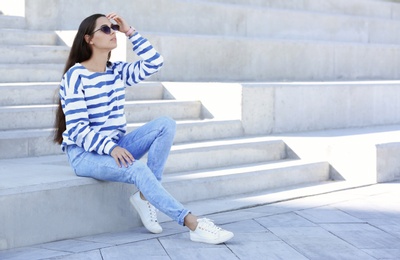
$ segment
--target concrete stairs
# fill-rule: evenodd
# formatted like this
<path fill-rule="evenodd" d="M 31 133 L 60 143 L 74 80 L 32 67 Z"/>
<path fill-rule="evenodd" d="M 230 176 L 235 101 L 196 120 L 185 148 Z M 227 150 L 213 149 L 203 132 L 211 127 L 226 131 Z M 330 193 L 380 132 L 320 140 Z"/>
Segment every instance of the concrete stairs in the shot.
<path fill-rule="evenodd" d="M 0 83 L 23 82 L 41 82 L 54 81 L 61 78 L 61 74 L 63 66 L 69 51 L 69 47 L 58 45 L 59 39 L 57 35 L 54 31 L 45 31 L 27 30 L 24 17 L 17 17 L 1 15 L 0 19 L 2 26 L 0 29 L 0 36 L 2 40 L 0 46 L 0 54 L 3 58 L 0 62 L 0 74 L 1 75 Z"/>
<path fill-rule="evenodd" d="M 341 8 L 348 10 L 342 0 L 333 13 L 329 8 L 316 10 L 317 1 L 310 1 L 310 10 L 294 6 L 273 6 L 277 1 L 238 1 L 234 4 L 214 1 L 174 1 L 174 9 L 168 1 L 156 0 L 154 4 L 168 11 L 168 17 L 176 17 L 168 25 L 158 20 L 146 1 L 138 1 L 131 16 L 138 17 L 137 25 L 170 63 L 151 79 L 158 82 L 145 82 L 128 89 L 126 112 L 130 131 L 157 116 L 167 115 L 177 120 L 178 132 L 165 171 L 164 185 L 171 194 L 198 214 L 207 214 L 252 206 L 349 187 L 345 182 L 331 181 L 338 176 L 326 159 L 301 158 L 281 136 L 246 136 L 241 119 L 235 116 L 214 116 L 199 99 L 175 98 L 160 81 L 236 81 L 341 79 L 378 78 L 392 78 L 400 74 L 398 58 L 400 38 L 390 32 L 382 36 L 379 26 L 389 26 L 396 32 L 399 24 L 394 12 L 396 5 L 390 3 L 377 5 L 385 9 L 363 8 L 364 13 L 342 13 Z M 0 61 L 0 177 L 0 208 L 5 209 L 0 211 L 0 249 L 5 249 L 106 232 L 124 230 L 141 225 L 136 213 L 130 206 L 127 199 L 136 189 L 131 185 L 101 182 L 92 179 L 76 177 L 58 146 L 51 142 L 56 90 L 68 51 L 53 30 L 44 31 L 28 29 L 24 18 L 0 16 L 0 23 L 8 26 L 0 29 L 1 42 L 0 53 L 5 58 Z M 375 67 L 380 59 L 386 59 L 385 65 Z M 267 53 L 268 69 L 261 53 Z M 160 215 L 161 221 L 168 221 L 167 217 Z M 245 54 L 235 55 L 240 49 Z M 188 70 L 181 74 L 181 67 Z M 69 14 L 72 21 L 75 14 Z"/>
<path fill-rule="evenodd" d="M 14 38 L 0 44 L 0 51 L 3 57 L 0 69 L 2 75 L 0 86 L 0 147 L 1 180 L 0 187 L 0 207 L 6 210 L 0 212 L 0 248 L 3 249 L 92 234 L 127 229 L 141 224 L 128 202 L 127 197 L 135 190 L 132 185 L 99 182 L 91 179 L 76 177 L 58 146 L 51 142 L 56 96 L 58 83 L 53 81 L 59 76 L 69 48 L 59 45 L 53 32 L 27 30 L 21 20 L 13 17 L 21 24 L 16 28 L 5 28 L 0 30 L 4 34 L 12 32 Z M 294 155 L 281 139 L 266 137 L 248 137 L 244 135 L 240 119 L 214 118 L 205 112 L 203 104 L 198 100 L 179 100 L 173 98 L 160 82 L 144 82 L 127 90 L 126 116 L 131 130 L 156 117 L 166 115 L 173 117 L 178 123 L 177 136 L 166 167 L 164 185 L 181 203 L 201 203 L 201 201 L 305 184 L 313 184 L 330 180 L 330 165 L 323 161 L 302 161 Z M 164 216 L 160 216 L 163 221 L 169 220 Z M 1 16 L 3 20 L 13 18 Z M 87 219 L 94 220 L 88 225 Z"/>

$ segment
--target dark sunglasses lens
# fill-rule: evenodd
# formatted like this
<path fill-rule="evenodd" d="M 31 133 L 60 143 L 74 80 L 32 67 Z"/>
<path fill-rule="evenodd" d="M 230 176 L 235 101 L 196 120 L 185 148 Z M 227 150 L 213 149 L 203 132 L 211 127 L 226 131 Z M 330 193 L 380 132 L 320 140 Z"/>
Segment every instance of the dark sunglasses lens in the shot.
<path fill-rule="evenodd" d="M 111 32 L 111 28 L 107 26 L 102 26 L 100 29 L 103 33 L 108 34 L 112 33 Z"/>
<path fill-rule="evenodd" d="M 119 27 L 120 29 L 119 25 L 115 24 L 112 24 L 111 27 L 114 31 L 119 31 Z"/>

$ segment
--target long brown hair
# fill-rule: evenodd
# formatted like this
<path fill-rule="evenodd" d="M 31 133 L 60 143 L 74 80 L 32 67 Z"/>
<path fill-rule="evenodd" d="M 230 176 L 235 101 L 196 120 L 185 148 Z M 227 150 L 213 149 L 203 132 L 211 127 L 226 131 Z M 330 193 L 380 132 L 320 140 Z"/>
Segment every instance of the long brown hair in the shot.
<path fill-rule="evenodd" d="M 94 14 L 84 19 L 81 23 L 78 30 L 73 42 L 72 46 L 70 50 L 69 56 L 65 65 L 63 74 L 65 74 L 70 68 L 76 64 L 90 59 L 92 54 L 92 50 L 90 46 L 85 39 L 85 35 L 91 35 L 95 28 L 97 19 L 106 15 L 102 14 Z M 54 125 L 55 130 L 53 140 L 56 143 L 61 144 L 63 140 L 62 134 L 66 129 L 66 121 L 64 113 L 62 109 L 61 100 L 62 99 L 58 98 L 58 107 L 56 111 L 56 115 Z M 110 58 L 111 51 L 109 55 Z"/>

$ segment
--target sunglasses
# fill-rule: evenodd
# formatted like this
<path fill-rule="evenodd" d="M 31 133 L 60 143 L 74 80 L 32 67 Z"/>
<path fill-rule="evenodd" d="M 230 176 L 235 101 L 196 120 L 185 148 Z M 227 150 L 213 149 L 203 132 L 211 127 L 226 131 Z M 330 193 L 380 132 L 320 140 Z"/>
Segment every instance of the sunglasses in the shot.
<path fill-rule="evenodd" d="M 101 31 L 106 34 L 110 34 L 111 33 L 111 29 L 115 31 L 119 31 L 120 26 L 116 24 L 112 24 L 110 28 L 108 25 L 103 25 L 98 29 L 92 32 L 92 34 L 93 34 L 98 31 L 100 30 Z"/>

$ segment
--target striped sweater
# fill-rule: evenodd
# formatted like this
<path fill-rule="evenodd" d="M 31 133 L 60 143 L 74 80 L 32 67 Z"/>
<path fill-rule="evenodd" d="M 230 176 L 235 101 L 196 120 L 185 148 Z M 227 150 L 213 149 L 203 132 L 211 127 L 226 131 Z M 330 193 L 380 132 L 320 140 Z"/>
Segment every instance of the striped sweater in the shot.
<path fill-rule="evenodd" d="M 163 64 L 163 58 L 152 46 L 152 45 L 137 32 L 129 38 L 133 45 L 133 50 L 141 59 L 135 63 L 119 62 L 115 62 L 106 68 L 106 72 L 90 72 L 78 62 L 68 70 L 64 75 L 61 81 L 60 88 L 60 95 L 62 107 L 66 118 L 66 129 L 63 135 L 63 141 L 61 147 L 64 152 L 67 145 L 77 145 L 89 152 L 95 152 L 99 154 L 110 154 L 120 138 L 126 133 L 126 120 L 124 112 L 125 94 L 125 87 L 138 83 L 158 71 Z"/>

